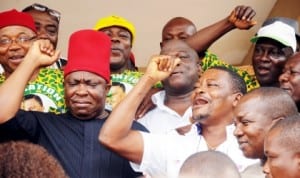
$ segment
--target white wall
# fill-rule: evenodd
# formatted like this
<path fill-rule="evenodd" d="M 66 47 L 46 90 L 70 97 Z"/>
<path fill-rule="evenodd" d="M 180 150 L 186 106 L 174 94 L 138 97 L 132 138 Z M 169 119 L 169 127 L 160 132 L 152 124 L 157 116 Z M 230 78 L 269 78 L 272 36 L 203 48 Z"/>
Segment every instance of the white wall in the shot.
<path fill-rule="evenodd" d="M 214 44 L 210 50 L 221 57 L 228 62 L 232 64 L 240 64 L 247 53 L 251 44 L 248 39 L 255 33 L 262 22 L 268 15 L 277 0 L 186 0 L 154 0 L 148 1 L 144 0 L 63 0 L 59 1 L 55 0 L 0 0 L 0 9 L 1 11 L 13 8 L 20 10 L 26 6 L 36 2 L 49 6 L 61 12 L 62 16 L 60 28 L 59 41 L 58 47 L 62 50 L 64 56 L 66 56 L 68 38 L 71 33 L 79 29 L 88 28 L 92 28 L 98 19 L 105 16 L 113 14 L 122 16 L 133 22 L 137 30 L 137 38 L 134 44 L 133 50 L 135 54 L 138 66 L 145 66 L 150 56 L 159 52 L 159 44 L 161 37 L 161 30 L 166 21 L 175 16 L 183 16 L 189 18 L 196 24 L 198 28 L 204 27 L 213 23 L 228 15 L 235 6 L 243 4 L 252 6 L 257 12 L 255 19 L 259 22 L 255 27 L 247 31 L 241 31 L 235 30 L 225 36 Z"/>

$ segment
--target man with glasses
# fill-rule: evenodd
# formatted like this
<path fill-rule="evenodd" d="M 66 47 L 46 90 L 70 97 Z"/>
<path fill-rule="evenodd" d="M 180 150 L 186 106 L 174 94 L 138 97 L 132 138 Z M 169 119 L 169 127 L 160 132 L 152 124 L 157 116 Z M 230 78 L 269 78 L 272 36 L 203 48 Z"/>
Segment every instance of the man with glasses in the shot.
<path fill-rule="evenodd" d="M 291 26 L 285 21 L 279 19 L 270 24 L 264 23 L 257 33 L 251 40 L 251 41 L 255 43 L 255 46 L 253 54 L 252 59 L 253 66 L 256 78 L 261 86 L 272 86 L 279 87 L 279 82 L 278 80 L 279 76 L 282 72 L 283 67 L 286 61 L 296 50 L 297 46 L 295 29 Z"/>
<path fill-rule="evenodd" d="M 23 9 L 22 12 L 25 12 L 29 14 L 33 17 L 37 31 L 37 37 L 40 39 L 48 39 L 53 45 L 55 49 L 57 47 L 58 37 L 59 26 L 61 15 L 61 13 L 53 9 L 51 9 L 44 5 L 35 3 Z M 63 68 L 67 61 L 66 59 L 61 58 L 55 63 L 57 68 Z"/>
<path fill-rule="evenodd" d="M 18 10 L 10 10 L 8 11 L 0 12 L 0 63 L 4 71 L 0 75 L 0 85 L 17 69 L 24 59 L 24 57 L 28 52 L 34 40 L 38 39 L 37 32 L 33 18 L 29 14 L 17 11 Z M 33 94 L 41 96 L 47 109 L 44 111 L 48 112 L 49 111 L 58 113 L 65 112 L 64 92 L 63 87 L 63 74 L 61 70 L 55 69 L 51 69 L 43 67 L 35 70 L 32 74 L 28 84 L 24 92 L 24 96 L 28 95 Z"/>

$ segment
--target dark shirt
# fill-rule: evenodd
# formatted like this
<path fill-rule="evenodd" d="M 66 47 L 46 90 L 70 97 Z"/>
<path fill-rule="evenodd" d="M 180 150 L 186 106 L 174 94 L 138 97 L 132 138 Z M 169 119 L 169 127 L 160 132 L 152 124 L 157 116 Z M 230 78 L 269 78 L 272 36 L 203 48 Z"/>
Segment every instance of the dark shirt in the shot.
<path fill-rule="evenodd" d="M 69 113 L 56 115 L 51 113 L 31 112 L 19 111 L 15 117 L 7 122 L 0 125 L 0 141 L 15 139 L 26 139 L 34 143 L 44 146 L 52 155 L 58 159 L 68 175 L 73 178 L 131 178 L 140 176 L 141 174 L 134 172 L 130 166 L 128 161 L 101 145 L 98 139 L 99 132 L 106 119 L 79 120 Z M 134 122 L 132 127 L 133 129 L 147 131 L 141 124 Z"/>

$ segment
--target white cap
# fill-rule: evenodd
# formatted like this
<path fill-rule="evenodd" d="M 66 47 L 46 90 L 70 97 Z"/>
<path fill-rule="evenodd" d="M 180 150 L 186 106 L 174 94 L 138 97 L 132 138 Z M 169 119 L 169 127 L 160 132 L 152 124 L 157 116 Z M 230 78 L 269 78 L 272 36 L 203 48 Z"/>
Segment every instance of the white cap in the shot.
<path fill-rule="evenodd" d="M 282 22 L 278 21 L 271 24 L 261 27 L 257 33 L 256 36 L 251 39 L 251 43 L 252 42 L 256 43 L 259 38 L 263 37 L 272 39 L 277 41 L 283 44 L 284 45 L 292 48 L 294 52 L 296 51 L 297 41 L 296 43 L 295 29 L 290 26 Z"/>

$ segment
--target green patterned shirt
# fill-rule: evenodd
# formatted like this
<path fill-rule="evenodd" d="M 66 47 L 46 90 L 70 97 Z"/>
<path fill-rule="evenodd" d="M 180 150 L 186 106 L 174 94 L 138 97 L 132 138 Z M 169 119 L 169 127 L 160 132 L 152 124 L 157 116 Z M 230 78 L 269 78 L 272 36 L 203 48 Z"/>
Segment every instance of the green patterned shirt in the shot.
<path fill-rule="evenodd" d="M 37 78 L 33 81 L 28 83 L 25 89 L 24 94 L 24 98 L 22 104 L 22 109 L 27 108 L 23 105 L 26 105 L 24 99 L 25 101 L 26 96 L 32 95 L 36 95 L 37 96 L 41 99 L 43 107 L 43 111 L 46 112 L 64 113 L 66 110 L 65 102 L 64 97 L 63 74 L 62 70 L 54 69 L 44 68 L 40 70 L 40 71 Z M 5 77 L 3 73 L 1 74 L 0 75 L 0 84 L 1 84 L 5 81 Z"/>
<path fill-rule="evenodd" d="M 219 59 L 216 55 L 209 52 L 206 52 L 206 54 L 202 61 L 202 62 L 201 66 L 203 71 L 204 71 L 214 66 L 223 66 L 239 74 L 244 80 L 247 86 L 247 92 L 251 91 L 251 90 L 259 87 L 259 84 L 257 80 L 253 77 L 246 71 L 242 70 L 227 63 Z"/>

